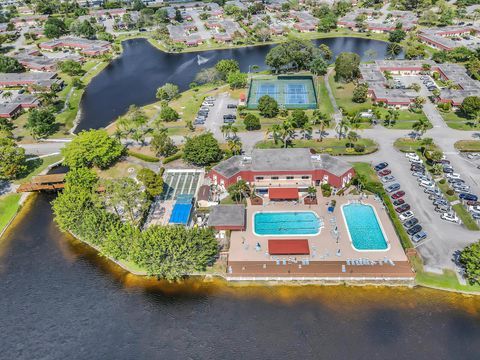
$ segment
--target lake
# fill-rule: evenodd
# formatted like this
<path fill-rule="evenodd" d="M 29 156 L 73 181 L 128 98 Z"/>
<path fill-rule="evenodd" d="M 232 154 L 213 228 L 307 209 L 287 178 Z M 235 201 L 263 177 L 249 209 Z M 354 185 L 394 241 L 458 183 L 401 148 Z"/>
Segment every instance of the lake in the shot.
<path fill-rule="evenodd" d="M 244 359 L 419 359 L 480 359 L 480 299 L 427 289 L 299 286 L 229 286 L 220 281 L 204 282 L 192 280 L 176 285 L 153 280 L 146 280 L 128 274 L 105 260 L 85 245 L 59 232 L 52 218 L 50 203 L 52 195 L 41 194 L 29 201 L 0 244 L 0 346 L 2 359 Z"/>
<path fill-rule="evenodd" d="M 193 81 L 197 72 L 202 69 L 214 66 L 220 59 L 234 59 L 238 61 L 242 71 L 247 72 L 250 65 L 257 65 L 261 69 L 267 69 L 264 61 L 266 54 L 275 45 L 257 46 L 224 50 L 216 50 L 201 52 L 174 54 L 162 52 L 151 45 L 144 39 L 136 39 L 123 42 L 123 53 L 109 64 L 87 87 L 81 102 L 82 116 L 76 132 L 87 129 L 105 127 L 119 116 L 125 113 L 129 106 L 133 104 L 141 106 L 156 101 L 155 94 L 158 87 L 168 82 L 177 84 L 182 91 L 187 89 L 189 84 Z M 354 52 L 359 54 L 363 60 L 368 60 L 365 56 L 366 50 L 373 50 L 377 53 L 375 59 L 384 59 L 387 54 L 387 43 L 375 40 L 345 37 L 314 40 L 315 45 L 325 44 L 329 46 L 335 56 L 342 52 Z"/>

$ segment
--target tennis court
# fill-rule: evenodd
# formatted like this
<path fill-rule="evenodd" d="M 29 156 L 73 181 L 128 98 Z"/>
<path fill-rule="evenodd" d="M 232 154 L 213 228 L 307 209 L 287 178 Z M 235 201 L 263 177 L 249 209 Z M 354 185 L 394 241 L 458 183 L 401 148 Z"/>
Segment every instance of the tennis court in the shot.
<path fill-rule="evenodd" d="M 276 100 L 280 107 L 288 109 L 313 109 L 317 107 L 316 93 L 312 76 L 272 76 L 270 77 L 255 78 L 250 81 L 247 104 L 247 108 L 255 110 L 258 106 L 258 102 L 261 97 L 266 95 L 271 97 Z"/>

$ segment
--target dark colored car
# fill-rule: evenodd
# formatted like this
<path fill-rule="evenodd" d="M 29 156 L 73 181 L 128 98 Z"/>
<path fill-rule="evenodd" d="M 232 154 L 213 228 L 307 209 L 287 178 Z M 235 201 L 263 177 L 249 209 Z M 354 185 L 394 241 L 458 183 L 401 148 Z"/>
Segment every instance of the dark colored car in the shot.
<path fill-rule="evenodd" d="M 400 185 L 399 183 L 395 183 L 390 185 L 384 189 L 389 193 L 391 193 L 400 189 Z"/>
<path fill-rule="evenodd" d="M 405 203 L 401 205 L 394 209 L 398 213 L 402 213 L 406 211 L 410 210 L 410 205 Z"/>
<path fill-rule="evenodd" d="M 443 169 L 443 172 L 446 173 L 453 173 L 454 171 L 454 169 L 450 167 L 447 167 Z"/>
<path fill-rule="evenodd" d="M 421 165 L 412 165 L 410 169 L 411 171 L 424 172 L 425 170 L 425 166 Z"/>
<path fill-rule="evenodd" d="M 416 218 L 412 218 L 408 220 L 403 224 L 407 229 L 410 228 L 415 225 L 418 224 L 419 220 Z"/>
<path fill-rule="evenodd" d="M 422 226 L 418 224 L 417 224 L 412 227 L 408 229 L 407 228 L 407 233 L 411 236 L 421 231 L 422 230 Z"/>
<path fill-rule="evenodd" d="M 393 203 L 394 206 L 398 206 L 404 204 L 405 202 L 404 200 L 400 198 L 401 199 L 394 200 Z"/>
<path fill-rule="evenodd" d="M 399 199 L 405 195 L 405 192 L 403 191 L 398 191 L 391 195 L 392 200 L 393 199 Z"/>
<path fill-rule="evenodd" d="M 382 170 L 378 172 L 378 175 L 382 177 L 385 176 L 386 176 L 391 174 L 391 170 L 385 169 L 386 170 Z"/>
<path fill-rule="evenodd" d="M 237 105 L 235 104 L 229 104 L 228 103 L 227 108 L 232 109 L 237 108 Z"/>
<path fill-rule="evenodd" d="M 388 163 L 387 162 L 384 162 L 377 164 L 374 168 L 377 172 L 384 169 L 388 166 Z"/>
<path fill-rule="evenodd" d="M 478 197 L 476 195 L 468 193 L 460 193 L 459 196 L 460 199 L 468 201 L 478 201 Z"/>

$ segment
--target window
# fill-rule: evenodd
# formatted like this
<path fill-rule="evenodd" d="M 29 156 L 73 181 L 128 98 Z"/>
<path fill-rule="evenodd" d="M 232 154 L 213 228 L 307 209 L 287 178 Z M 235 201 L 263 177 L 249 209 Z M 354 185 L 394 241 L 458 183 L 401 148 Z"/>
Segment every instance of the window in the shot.
<path fill-rule="evenodd" d="M 310 179 L 310 176 L 301 176 L 301 179 Z"/>
<path fill-rule="evenodd" d="M 271 179 L 273 180 L 277 180 L 280 178 L 277 176 L 272 176 Z"/>
<path fill-rule="evenodd" d="M 293 180 L 294 178 L 294 176 L 286 176 L 286 179 L 289 180 Z"/>
<path fill-rule="evenodd" d="M 241 181 L 242 180 L 241 176 L 238 176 L 237 179 L 237 181 Z"/>
<path fill-rule="evenodd" d="M 262 176 L 258 176 L 254 179 L 259 180 L 264 180 L 264 177 Z"/>

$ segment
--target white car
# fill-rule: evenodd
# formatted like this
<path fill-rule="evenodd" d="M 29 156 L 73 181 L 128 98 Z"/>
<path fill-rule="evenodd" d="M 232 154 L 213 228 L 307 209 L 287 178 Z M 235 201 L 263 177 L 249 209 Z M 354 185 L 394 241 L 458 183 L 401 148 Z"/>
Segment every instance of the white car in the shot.
<path fill-rule="evenodd" d="M 399 215 L 399 217 L 400 221 L 405 222 L 405 221 L 410 219 L 414 217 L 414 213 L 411 211 L 406 211 Z"/>
<path fill-rule="evenodd" d="M 406 153 L 406 157 L 409 159 L 416 160 L 420 160 L 420 156 L 419 158 L 418 154 L 414 153 Z"/>
<path fill-rule="evenodd" d="M 458 223 L 458 216 L 457 218 L 456 214 L 447 213 L 443 213 L 441 216 L 441 218 L 447 221 L 455 223 Z"/>
<path fill-rule="evenodd" d="M 410 163 L 416 165 L 422 165 L 423 163 L 424 162 L 420 159 L 416 160 L 418 159 L 409 159 Z"/>
<path fill-rule="evenodd" d="M 469 206 L 468 210 L 475 213 L 479 213 L 480 215 L 480 206 Z"/>
<path fill-rule="evenodd" d="M 422 187 L 428 188 L 432 188 L 436 186 L 435 185 L 434 182 L 433 182 L 429 180 L 425 180 L 421 179 L 420 181 L 419 179 L 419 185 Z"/>
<path fill-rule="evenodd" d="M 461 178 L 460 174 L 456 173 L 448 173 L 445 175 L 447 178 L 454 179 L 459 179 Z"/>

